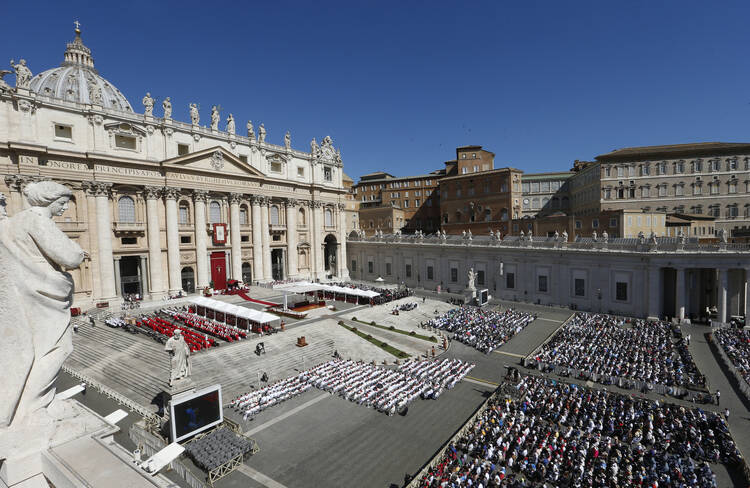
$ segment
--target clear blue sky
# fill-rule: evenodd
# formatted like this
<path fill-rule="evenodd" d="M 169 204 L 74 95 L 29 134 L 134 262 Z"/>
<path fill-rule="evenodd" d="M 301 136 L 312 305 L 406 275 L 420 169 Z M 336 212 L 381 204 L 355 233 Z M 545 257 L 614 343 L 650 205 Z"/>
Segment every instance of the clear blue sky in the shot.
<path fill-rule="evenodd" d="M 211 104 L 222 106 L 222 119 L 233 112 L 240 132 L 248 119 L 266 125 L 269 141 L 281 144 L 285 130 L 291 130 L 293 147 L 309 151 L 309 139 L 331 135 L 342 152 L 346 172 L 355 179 L 370 171 L 384 170 L 396 175 L 418 174 L 442 167 L 444 161 L 454 157 L 457 145 L 478 144 L 496 153 L 496 166 L 512 165 L 527 172 L 566 170 L 575 159 L 587 159 L 619 147 L 706 141 L 750 142 L 750 2 L 636 1 L 452 2 L 340 2 L 117 2 L 116 7 L 100 2 L 5 2 L 1 56 L 26 59 L 34 73 L 60 64 L 66 43 L 73 38 L 73 19 L 81 20 L 84 42 L 92 49 L 98 72 L 121 89 L 138 112 L 142 112 L 141 99 L 147 90 L 158 99 L 171 95 L 175 117 L 188 122 L 188 102 L 200 102 L 202 121 L 207 121 Z"/>

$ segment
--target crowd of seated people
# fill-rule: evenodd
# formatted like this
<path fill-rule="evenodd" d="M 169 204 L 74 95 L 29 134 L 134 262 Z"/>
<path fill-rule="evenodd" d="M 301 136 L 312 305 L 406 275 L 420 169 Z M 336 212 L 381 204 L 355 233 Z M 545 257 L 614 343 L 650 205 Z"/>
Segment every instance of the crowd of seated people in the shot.
<path fill-rule="evenodd" d="M 427 326 L 454 333 L 453 339 L 475 348 L 481 352 L 489 353 L 501 346 L 534 320 L 536 319 L 536 315 L 528 312 L 522 312 L 509 309 L 501 312 L 481 309 L 473 307 L 463 307 L 452 309 L 438 317 L 427 322 Z"/>
<path fill-rule="evenodd" d="M 234 342 L 246 338 L 248 333 L 230 325 L 223 324 L 213 320 L 205 318 L 193 313 L 183 311 L 179 308 L 168 308 L 161 311 L 166 314 L 173 320 L 189 327 L 229 342 Z"/>
<path fill-rule="evenodd" d="M 713 335 L 724 350 L 732 363 L 749 385 L 750 383 L 750 330 L 742 329 L 732 329 L 722 328 L 714 331 Z"/>
<path fill-rule="evenodd" d="M 588 378 L 598 381 L 611 378 L 622 378 L 675 387 L 701 388 L 705 386 L 705 378 L 698 370 L 684 340 L 680 338 L 673 341 L 670 323 L 635 319 L 627 321 L 614 316 L 579 312 L 542 347 L 534 359 L 543 362 L 584 371 Z"/>
<path fill-rule="evenodd" d="M 408 361 L 397 370 L 379 367 L 372 364 L 337 358 L 305 371 L 294 377 L 289 378 L 259 390 L 240 395 L 230 403 L 246 420 L 265 409 L 302 393 L 313 387 L 335 394 L 354 402 L 390 415 L 403 411 L 412 401 L 420 397 L 427 399 L 437 399 L 444 390 L 453 388 L 475 365 L 456 359 L 445 359 L 441 361 Z"/>
<path fill-rule="evenodd" d="M 239 396 L 232 401 L 231 405 L 237 412 L 242 413 L 245 420 L 256 415 L 265 409 L 301 394 L 309 390 L 311 386 L 308 382 L 303 379 L 303 374 L 282 380 L 278 382 L 255 391 L 244 394 Z"/>
<path fill-rule="evenodd" d="M 214 340 L 186 327 L 178 327 L 168 321 L 156 316 L 143 315 L 136 320 L 137 327 L 151 330 L 165 337 L 171 337 L 175 329 L 179 328 L 185 341 L 192 352 L 196 352 L 217 345 Z"/>
<path fill-rule="evenodd" d="M 724 420 L 714 413 L 589 389 L 538 377 L 523 377 L 516 386 L 521 398 L 497 395 L 489 400 L 487 409 L 473 421 L 455 443 L 451 443 L 439 460 L 418 482 L 422 488 L 480 486 L 487 487 L 632 487 L 717 488 L 717 483 L 709 463 L 740 464 L 741 458 Z"/>
<path fill-rule="evenodd" d="M 125 320 L 122 318 L 113 316 L 108 318 L 104 321 L 106 325 L 112 328 L 121 328 L 126 326 L 127 324 Z"/>

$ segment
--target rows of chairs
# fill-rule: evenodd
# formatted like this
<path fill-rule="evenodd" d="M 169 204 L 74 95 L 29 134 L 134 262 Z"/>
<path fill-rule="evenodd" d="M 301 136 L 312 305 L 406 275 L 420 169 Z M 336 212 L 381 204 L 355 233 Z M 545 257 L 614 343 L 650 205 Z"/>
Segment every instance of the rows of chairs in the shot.
<path fill-rule="evenodd" d="M 198 467 L 206 471 L 211 471 L 216 469 L 239 456 L 243 456 L 252 450 L 252 443 L 246 439 L 239 436 L 224 427 L 221 427 L 212 431 L 206 435 L 189 443 L 185 447 L 186 453 L 194 462 Z"/>
<path fill-rule="evenodd" d="M 229 342 L 234 342 L 243 339 L 247 337 L 247 333 L 234 327 L 218 323 L 202 317 L 196 314 L 187 312 L 183 312 L 176 309 L 167 309 L 163 311 L 168 314 L 172 319 L 184 325 Z"/>
<path fill-rule="evenodd" d="M 156 316 L 141 316 L 136 322 L 137 327 L 149 329 L 169 338 L 174 334 L 174 330 L 179 328 L 182 332 L 185 341 L 190 348 L 191 352 L 195 352 L 215 346 L 216 342 L 214 340 L 185 327 L 178 327 L 168 321 Z"/>

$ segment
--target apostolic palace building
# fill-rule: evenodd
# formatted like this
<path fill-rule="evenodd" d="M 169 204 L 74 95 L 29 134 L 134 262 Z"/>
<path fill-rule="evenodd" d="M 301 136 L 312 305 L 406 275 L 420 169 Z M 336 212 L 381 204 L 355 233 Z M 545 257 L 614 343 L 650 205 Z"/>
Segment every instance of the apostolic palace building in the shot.
<path fill-rule="evenodd" d="M 342 160 L 330 137 L 310 142 L 310 152 L 293 149 L 288 131 L 281 146 L 266 142 L 266 127 L 247 122 L 247 135 L 236 135 L 233 114 L 222 120 L 215 106 L 210 115 L 200 113 L 196 104 L 190 104 L 191 124 L 171 119 L 171 99 L 159 100 L 158 115 L 154 113 L 155 100 L 148 93 L 142 100 L 143 113 L 95 69 L 94 58 L 76 28 L 75 40 L 67 44 L 61 65 L 33 75 L 23 60 L 15 66 L 17 77 L 15 90 L 0 79 L 0 192 L 6 197 L 9 216 L 24 208 L 23 187 L 32 180 L 51 179 L 69 186 L 75 193 L 67 211 L 58 220 L 59 226 L 91 256 L 74 272 L 76 306 L 85 306 L 130 294 L 156 298 L 183 290 L 190 292 L 212 284 L 221 289 L 229 279 L 254 282 L 293 278 L 346 277 L 345 220 Z M 199 123 L 202 116 L 209 118 L 208 126 Z"/>

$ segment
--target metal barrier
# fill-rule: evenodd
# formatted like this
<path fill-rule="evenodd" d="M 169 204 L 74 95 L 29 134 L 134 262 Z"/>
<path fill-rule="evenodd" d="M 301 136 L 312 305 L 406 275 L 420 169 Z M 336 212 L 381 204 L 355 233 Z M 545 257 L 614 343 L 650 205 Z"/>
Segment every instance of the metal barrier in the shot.
<path fill-rule="evenodd" d="M 713 344 L 724 366 L 734 378 L 740 391 L 741 391 L 744 396 L 746 401 L 750 403 L 750 386 L 741 373 L 737 369 L 729 358 L 720 342 L 715 337 L 713 332 L 708 332 L 707 335 L 710 339 L 710 344 Z"/>

